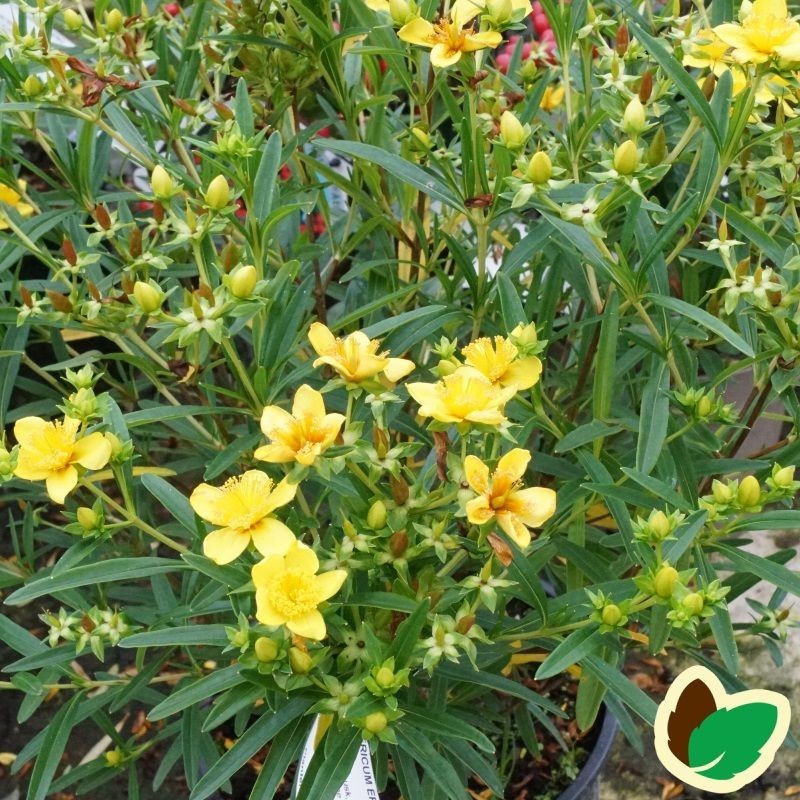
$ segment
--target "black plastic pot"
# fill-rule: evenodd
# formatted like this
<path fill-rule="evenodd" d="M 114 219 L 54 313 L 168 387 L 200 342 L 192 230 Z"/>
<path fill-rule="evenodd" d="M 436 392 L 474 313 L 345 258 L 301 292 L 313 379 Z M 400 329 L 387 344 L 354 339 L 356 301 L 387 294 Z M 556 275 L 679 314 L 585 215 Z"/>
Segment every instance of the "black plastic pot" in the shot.
<path fill-rule="evenodd" d="M 605 707 L 599 734 L 592 751 L 573 784 L 558 796 L 557 800 L 599 800 L 600 774 L 609 757 L 614 742 L 618 727 L 617 722 L 613 715 Z"/>

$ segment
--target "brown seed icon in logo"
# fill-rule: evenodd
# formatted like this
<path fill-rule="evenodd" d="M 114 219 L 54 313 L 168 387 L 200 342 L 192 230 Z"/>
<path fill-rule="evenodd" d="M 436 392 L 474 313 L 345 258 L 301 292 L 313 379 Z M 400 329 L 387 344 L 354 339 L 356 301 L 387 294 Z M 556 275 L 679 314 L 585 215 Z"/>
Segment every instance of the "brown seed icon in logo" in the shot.
<path fill-rule="evenodd" d="M 700 680 L 696 679 L 689 683 L 680 695 L 674 711 L 670 714 L 667 729 L 670 750 L 684 765 L 689 763 L 688 749 L 690 735 L 700 724 L 706 718 L 717 709 L 713 695 L 707 686 Z"/>

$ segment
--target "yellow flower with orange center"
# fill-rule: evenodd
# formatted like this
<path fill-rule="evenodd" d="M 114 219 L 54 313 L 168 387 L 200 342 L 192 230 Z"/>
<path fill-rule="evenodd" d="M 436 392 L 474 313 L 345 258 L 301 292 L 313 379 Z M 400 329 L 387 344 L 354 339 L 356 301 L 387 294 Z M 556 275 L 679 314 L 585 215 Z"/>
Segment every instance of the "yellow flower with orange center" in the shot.
<path fill-rule="evenodd" d="M 36 417 L 25 417 L 15 423 L 14 434 L 20 447 L 17 464 L 14 474 L 21 479 L 34 481 L 44 480 L 48 494 L 55 503 L 63 504 L 67 495 L 78 484 L 78 466 L 91 470 L 101 469 L 108 463 L 112 452 L 111 444 L 103 434 L 98 432 L 79 437 L 80 421 L 66 416 L 63 421 L 49 421 Z"/>
<path fill-rule="evenodd" d="M 542 371 L 542 364 L 539 358 L 532 356 L 525 358 L 518 358 L 519 352 L 516 346 L 508 339 L 502 336 L 495 336 L 493 340 L 487 337 L 475 340 L 462 349 L 466 364 L 478 370 L 494 384 L 514 387 L 516 391 L 528 389 L 537 383 Z"/>
<path fill-rule="evenodd" d="M 690 43 L 685 46 L 685 53 L 683 57 L 683 64 L 690 67 L 701 68 L 708 68 L 715 72 L 725 67 L 726 63 L 726 55 L 728 51 L 728 45 L 718 37 L 714 30 L 709 28 L 705 28 L 698 31 Z"/>
<path fill-rule="evenodd" d="M 410 360 L 390 357 L 388 352 L 379 352 L 380 342 L 376 340 L 371 340 L 361 331 L 354 332 L 342 338 L 337 337 L 322 323 L 314 322 L 309 329 L 309 341 L 319 357 L 312 363 L 315 367 L 326 364 L 332 367 L 342 378 L 351 383 L 359 383 L 382 374 L 391 382 L 399 381 L 415 369 L 415 364 Z"/>
<path fill-rule="evenodd" d="M 296 494 L 297 486 L 285 479 L 276 485 L 264 472 L 250 469 L 240 476 L 229 479 L 221 488 L 204 483 L 196 487 L 190 498 L 190 505 L 200 517 L 218 528 L 207 535 L 203 542 L 204 554 L 217 564 L 226 564 L 237 558 L 252 542 L 263 556 L 285 553 L 295 541 L 294 534 L 285 524 L 271 516 L 274 511 L 290 502 Z"/>
<path fill-rule="evenodd" d="M 474 52 L 486 48 L 495 48 L 502 42 L 502 35 L 497 31 L 477 32 L 471 23 L 483 10 L 482 5 L 468 0 L 456 0 L 451 9 L 449 15 L 440 17 L 436 23 L 432 23 L 419 16 L 406 24 L 398 31 L 398 37 L 404 41 L 431 49 L 430 63 L 435 67 L 443 68 L 457 63 L 464 53 Z"/>
<path fill-rule="evenodd" d="M 556 494 L 553 490 L 542 487 L 525 488 L 520 483 L 531 457 L 528 451 L 516 447 L 500 459 L 494 472 L 490 474 L 488 466 L 476 456 L 468 455 L 464 462 L 466 478 L 470 486 L 479 496 L 466 504 L 467 518 L 472 523 L 480 526 L 494 519 L 505 533 L 521 548 L 527 547 L 531 540 L 530 528 L 540 527 L 554 514 L 556 507 Z"/>
<path fill-rule="evenodd" d="M 407 385 L 408 393 L 420 404 L 419 415 L 425 417 L 430 417 L 442 423 L 476 423 L 497 426 L 506 421 L 503 411 L 504 406 L 516 392 L 516 388 L 496 385 L 483 374 L 472 367 L 467 366 L 459 368 L 436 383 L 412 383 Z"/>
<path fill-rule="evenodd" d="M 255 458 L 272 463 L 286 463 L 294 461 L 308 467 L 336 440 L 345 418 L 342 414 L 334 413 L 326 414 L 323 398 L 319 392 L 304 384 L 297 391 L 294 398 L 291 414 L 283 409 L 274 405 L 264 408 L 261 419 L 261 429 L 272 442 L 255 450 Z"/>
<path fill-rule="evenodd" d="M 25 181 L 20 180 L 16 183 L 18 191 L 8 186 L 0 184 L 0 230 L 7 230 L 9 226 L 4 210 L 4 206 L 9 206 L 15 210 L 17 214 L 24 218 L 31 216 L 34 212 L 34 207 L 23 200 L 22 195 L 25 191 L 27 185 Z"/>
<path fill-rule="evenodd" d="M 318 606 L 338 592 L 348 574 L 343 570 L 334 570 L 318 575 L 319 561 L 312 549 L 296 540 L 285 554 L 269 556 L 252 567 L 252 577 L 256 590 L 256 620 L 267 626 L 286 626 L 293 634 L 317 641 L 324 639 L 326 632 L 325 622 Z"/>
<path fill-rule="evenodd" d="M 790 62 L 800 61 L 800 24 L 789 16 L 785 0 L 754 0 L 741 24 L 727 23 L 716 26 L 713 30 L 722 42 L 733 48 L 732 55 L 737 62 L 756 64 L 763 63 L 773 57 Z"/>

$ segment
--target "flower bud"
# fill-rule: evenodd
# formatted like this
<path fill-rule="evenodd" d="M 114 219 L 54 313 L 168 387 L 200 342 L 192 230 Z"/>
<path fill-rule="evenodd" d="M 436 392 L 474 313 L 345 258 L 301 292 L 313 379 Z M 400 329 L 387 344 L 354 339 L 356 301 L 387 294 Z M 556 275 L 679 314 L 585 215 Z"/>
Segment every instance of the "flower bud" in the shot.
<path fill-rule="evenodd" d="M 374 734 L 378 734 L 384 731 L 388 725 L 388 720 L 384 712 L 374 712 L 366 716 L 363 727 L 367 731 Z"/>
<path fill-rule="evenodd" d="M 622 57 L 626 54 L 629 44 L 630 39 L 627 25 L 623 24 L 618 28 L 615 40 L 615 48 L 618 55 Z"/>
<path fill-rule="evenodd" d="M 418 147 L 424 150 L 431 149 L 432 141 L 428 132 L 423 128 L 419 126 L 415 126 L 410 129 L 411 136 L 414 138 L 412 143 L 418 145 Z"/>
<path fill-rule="evenodd" d="M 692 592 L 682 599 L 682 607 L 689 613 L 694 616 L 699 615 L 702 611 L 704 607 L 704 600 L 701 594 L 696 592 Z"/>
<path fill-rule="evenodd" d="M 105 17 L 105 24 L 108 30 L 116 34 L 121 32 L 124 26 L 124 17 L 122 13 L 119 9 L 114 8 L 106 12 Z"/>
<path fill-rule="evenodd" d="M 77 521 L 83 530 L 88 533 L 98 528 L 99 516 L 92 508 L 83 506 L 77 509 L 76 514 Z"/>
<path fill-rule="evenodd" d="M 82 28 L 83 24 L 83 20 L 79 13 L 73 9 L 68 8 L 63 11 L 63 18 L 65 26 L 69 31 L 76 32 Z"/>
<path fill-rule="evenodd" d="M 518 347 L 523 348 L 532 347 L 538 343 L 538 336 L 535 322 L 524 324 L 520 323 L 511 331 L 510 336 L 512 343 Z"/>
<path fill-rule="evenodd" d="M 450 359 L 441 359 L 436 366 L 436 371 L 439 376 L 443 378 L 455 372 L 459 365 Z"/>
<path fill-rule="evenodd" d="M 293 672 L 297 674 L 306 674 L 312 669 L 313 661 L 310 655 L 303 650 L 297 647 L 291 647 L 288 654 L 289 658 L 289 662 Z"/>
<path fill-rule="evenodd" d="M 156 286 L 149 282 L 137 281 L 134 286 L 133 292 L 133 296 L 136 302 L 145 314 L 151 314 L 160 309 L 165 297 L 164 293 Z"/>
<path fill-rule="evenodd" d="M 276 659 L 279 650 L 278 645 L 273 639 L 263 636 L 257 639 L 254 644 L 254 651 L 258 660 L 263 663 L 270 663 Z"/>
<path fill-rule="evenodd" d="M 509 22 L 511 18 L 513 10 L 513 5 L 511 0 L 486 0 L 486 8 L 492 21 L 499 26 Z"/>
<path fill-rule="evenodd" d="M 750 508 L 758 505 L 761 494 L 761 488 L 757 479 L 753 475 L 748 475 L 740 483 L 737 494 L 737 501 L 739 505 L 745 508 Z"/>
<path fill-rule="evenodd" d="M 621 175 L 626 176 L 635 172 L 638 166 L 639 160 L 639 154 L 635 142 L 628 140 L 615 148 L 613 163 L 614 169 Z"/>
<path fill-rule="evenodd" d="M 503 144 L 509 149 L 516 150 L 523 147 L 528 137 L 528 133 L 525 128 L 516 116 L 510 111 L 507 110 L 502 113 L 500 120 L 500 137 Z"/>
<path fill-rule="evenodd" d="M 622 613 L 619 607 L 615 604 L 609 604 L 602 609 L 601 616 L 602 622 L 606 625 L 613 627 L 617 625 L 622 618 Z"/>
<path fill-rule="evenodd" d="M 385 527 L 387 518 L 387 509 L 383 501 L 377 499 L 371 506 L 367 515 L 367 523 L 370 528 L 375 531 L 381 530 Z"/>
<path fill-rule="evenodd" d="M 395 25 L 403 25 L 409 21 L 409 17 L 413 16 L 408 0 L 389 0 L 389 12 L 392 20 Z"/>
<path fill-rule="evenodd" d="M 238 299 L 247 299 L 252 296 L 254 290 L 258 280 L 258 276 L 257 271 L 254 265 L 241 265 L 232 272 L 229 277 L 229 288 L 232 295 Z"/>
<path fill-rule="evenodd" d="M 409 541 L 407 533 L 401 530 L 394 533 L 392 535 L 389 539 L 389 548 L 392 555 L 396 558 L 402 557 L 408 548 Z"/>
<path fill-rule="evenodd" d="M 151 174 L 151 186 L 154 196 L 161 200 L 170 198 L 175 193 L 175 183 L 165 168 L 160 165 L 156 165 Z"/>
<path fill-rule="evenodd" d="M 122 762 L 124 757 L 123 753 L 118 746 L 112 750 L 105 752 L 104 756 L 106 763 L 109 767 L 118 767 Z"/>
<path fill-rule="evenodd" d="M 391 687 L 395 679 L 394 671 L 390 668 L 385 666 L 379 669 L 375 675 L 375 680 L 379 687 L 383 689 Z"/>
<path fill-rule="evenodd" d="M 526 170 L 526 177 L 533 183 L 537 185 L 543 185 L 551 178 L 552 172 L 552 163 L 548 154 L 542 151 L 538 151 L 531 157 Z"/>
<path fill-rule="evenodd" d="M 696 408 L 697 417 L 703 418 L 707 417 L 713 409 L 713 404 L 710 397 L 707 395 L 703 395 L 697 403 Z"/>
<path fill-rule="evenodd" d="M 635 136 L 642 132 L 646 126 L 646 116 L 644 107 L 638 97 L 634 97 L 628 104 L 623 115 L 622 128 L 630 135 Z"/>
<path fill-rule="evenodd" d="M 218 211 L 226 207 L 230 200 L 230 190 L 226 178 L 222 175 L 217 175 L 210 183 L 205 193 L 204 198 L 206 205 L 213 210 Z"/>
<path fill-rule="evenodd" d="M 646 156 L 646 161 L 649 167 L 659 166 L 663 162 L 667 155 L 667 149 L 666 134 L 662 125 L 657 130 L 650 144 L 647 149 Z"/>
<path fill-rule="evenodd" d="M 649 518 L 648 521 L 649 526 L 653 532 L 659 539 L 663 539 L 667 537 L 671 531 L 671 527 L 669 519 L 661 509 L 652 513 Z"/>
<path fill-rule="evenodd" d="M 732 489 L 729 485 L 725 484 L 715 478 L 712 483 L 712 495 L 716 503 L 720 505 L 727 505 L 732 501 L 733 497 Z"/>
<path fill-rule="evenodd" d="M 35 75 L 29 75 L 25 80 L 22 88 L 26 95 L 30 97 L 37 97 L 44 89 L 44 85 L 40 79 Z"/>
<path fill-rule="evenodd" d="M 653 86 L 653 79 L 651 70 L 647 70 L 642 76 L 638 93 L 638 98 L 644 105 L 648 101 L 651 95 Z"/>
<path fill-rule="evenodd" d="M 782 488 L 789 488 L 794 482 L 795 466 L 789 466 L 781 468 L 777 465 L 774 466 L 772 476 L 775 486 Z"/>
<path fill-rule="evenodd" d="M 657 572 L 653 580 L 654 591 L 657 596 L 665 599 L 671 597 L 675 587 L 679 580 L 679 573 L 675 568 L 669 565 L 665 564 Z"/>

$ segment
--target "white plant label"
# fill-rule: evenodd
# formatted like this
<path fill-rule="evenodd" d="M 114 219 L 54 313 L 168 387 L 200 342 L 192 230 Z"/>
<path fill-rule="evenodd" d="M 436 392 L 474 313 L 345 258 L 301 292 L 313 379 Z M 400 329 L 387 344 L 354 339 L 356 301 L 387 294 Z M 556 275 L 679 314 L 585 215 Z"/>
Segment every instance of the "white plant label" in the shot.
<path fill-rule="evenodd" d="M 363 741 L 347 778 L 335 795 L 335 800 L 380 800 L 375 780 L 369 745 L 368 741 Z M 315 745 L 320 719 L 317 715 L 305 743 L 298 763 L 294 794 L 296 796 L 304 778 L 315 749 Z"/>

